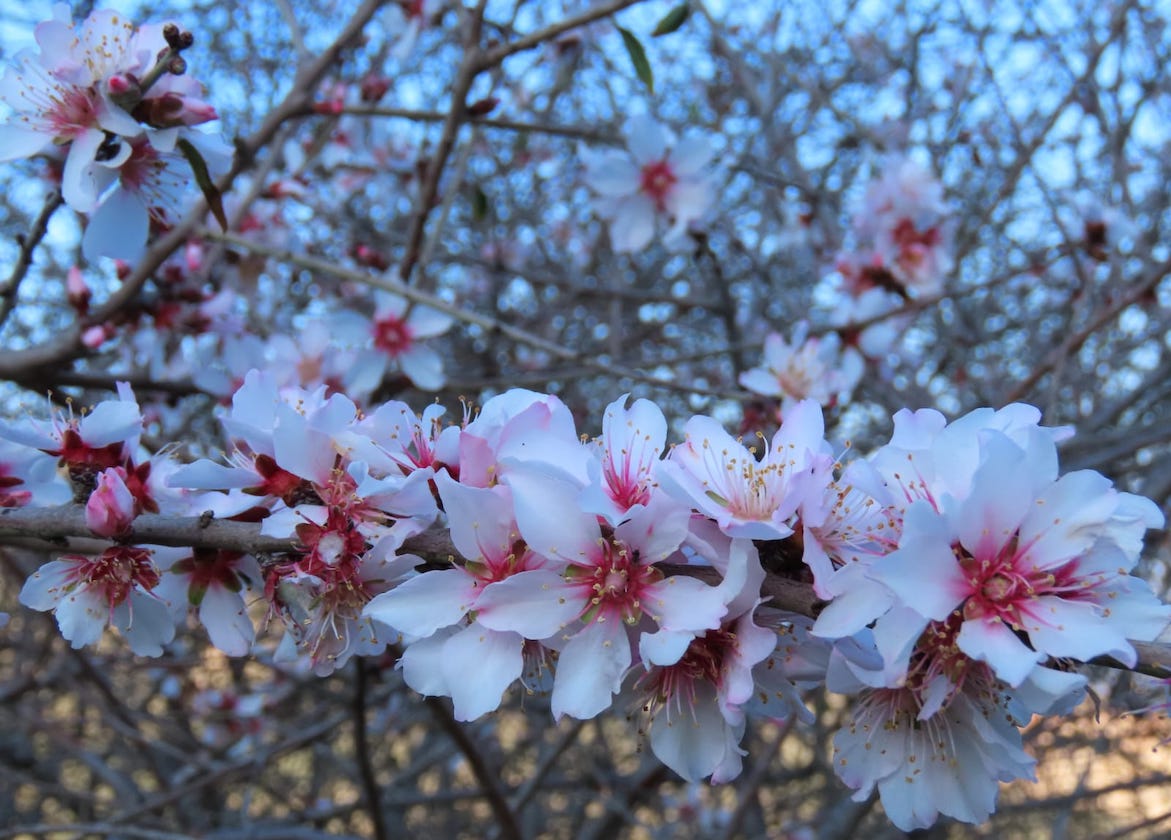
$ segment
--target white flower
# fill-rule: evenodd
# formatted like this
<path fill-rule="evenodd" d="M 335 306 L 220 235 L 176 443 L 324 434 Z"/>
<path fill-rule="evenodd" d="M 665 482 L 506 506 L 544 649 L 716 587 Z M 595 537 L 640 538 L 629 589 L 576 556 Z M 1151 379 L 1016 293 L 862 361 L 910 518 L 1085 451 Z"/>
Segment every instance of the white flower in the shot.
<path fill-rule="evenodd" d="M 615 151 L 596 153 L 584 149 L 586 183 L 598 194 L 597 208 L 599 215 L 610 221 L 611 244 L 616 252 L 637 252 L 649 245 L 658 228 L 667 247 L 681 247 L 689 225 L 700 220 L 713 201 L 714 184 L 705 169 L 712 156 L 711 146 L 705 138 L 690 136 L 678 142 L 661 126 L 648 116 L 640 115 L 630 119 L 626 127 L 628 154 Z"/>

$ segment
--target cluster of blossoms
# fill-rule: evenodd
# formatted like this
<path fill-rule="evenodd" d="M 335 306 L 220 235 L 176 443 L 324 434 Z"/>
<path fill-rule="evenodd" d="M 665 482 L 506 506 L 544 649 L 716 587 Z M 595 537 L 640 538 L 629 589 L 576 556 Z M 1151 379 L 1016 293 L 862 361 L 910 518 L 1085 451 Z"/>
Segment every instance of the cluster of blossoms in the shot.
<path fill-rule="evenodd" d="M 1153 640 L 1171 615 L 1133 571 L 1146 529 L 1163 524 L 1150 500 L 1116 490 L 1097 472 L 1058 474 L 1056 444 L 1069 430 L 1042 427 L 1038 411 L 1022 404 L 975 411 L 949 424 L 935 411 L 899 412 L 891 442 L 843 467 L 834 459 L 815 400 L 794 403 L 773 438 L 748 446 L 706 415 L 690 418 L 681 442 L 669 447 L 666 417 L 654 402 L 622 396 L 605 410 L 600 438 L 582 439 L 569 409 L 554 396 L 511 389 L 447 426 L 437 405 L 418 415 L 402 402 L 387 402 L 365 415 L 346 396 L 288 386 L 252 370 L 222 415 L 230 457 L 181 465 L 141 449 L 142 416 L 128 389 L 82 418 L 0 425 L 6 505 L 18 507 L 84 502 L 87 526 L 112 544 L 98 556 L 65 555 L 32 574 L 20 595 L 26 607 L 55 611 L 63 635 L 77 646 L 92 643 L 112 623 L 142 655 L 158 655 L 193 608 L 216 646 L 233 655 L 259 654 L 324 675 L 397 644 L 405 681 L 421 693 L 451 697 L 457 719 L 472 720 L 497 708 L 512 685 L 547 694 L 554 717 L 592 718 L 616 703 L 644 710 L 655 755 L 686 779 L 730 780 L 741 771 L 741 739 L 750 714 L 811 720 L 801 692 L 818 684 L 857 697 L 851 722 L 835 737 L 836 771 L 863 799 L 877 788 L 891 820 L 905 829 L 930 825 L 941 814 L 981 821 L 993 810 L 999 781 L 1031 776 L 1033 760 L 1022 750 L 1018 727 L 1035 715 L 1066 712 L 1082 697 L 1087 681 L 1068 666 L 1103 656 L 1134 665 L 1133 640 Z M 194 514 L 259 522 L 262 536 L 287 540 L 288 550 L 259 558 L 237 551 L 132 545 L 135 518 L 144 513 Z M 762 555 L 797 557 L 826 606 L 816 618 L 780 610 L 763 593 Z M 425 532 L 445 529 L 453 552 L 414 552 Z M 285 631 L 272 649 L 257 640 L 254 616 Z"/>
<path fill-rule="evenodd" d="M 0 100 L 12 111 L 6 124 L 0 126 L 0 162 L 44 153 L 61 166 L 61 194 L 68 206 L 89 217 L 82 247 L 88 259 L 106 256 L 132 261 L 142 253 L 152 225 L 165 227 L 173 222 L 191 180 L 191 167 L 184 155 L 198 155 L 212 176 L 226 168 L 232 154 L 222 140 L 191 128 L 218 118 L 213 107 L 201 99 L 203 86 L 185 74 L 186 64 L 180 53 L 192 45 L 193 37 L 173 24 L 134 27 L 124 16 L 110 10 L 97 10 L 76 26 L 67 4 L 57 4 L 53 19 L 38 24 L 34 33 L 39 49 L 20 52 L 0 82 Z"/>
<path fill-rule="evenodd" d="M 822 335 L 810 335 L 808 323 L 798 322 L 789 341 L 775 331 L 766 338 L 761 366 L 742 373 L 738 382 L 750 392 L 780 400 L 779 417 L 800 400 L 811 399 L 828 408 L 846 402 L 862 378 L 868 361 L 880 361 L 894 346 L 907 322 L 893 312 L 913 297 L 940 292 L 951 264 L 946 233 L 946 205 L 941 184 L 909 158 L 893 157 L 886 161 L 879 177 L 870 183 L 854 216 L 853 231 L 856 249 L 838 256 L 836 267 L 838 282 L 832 291 L 827 331 Z"/>

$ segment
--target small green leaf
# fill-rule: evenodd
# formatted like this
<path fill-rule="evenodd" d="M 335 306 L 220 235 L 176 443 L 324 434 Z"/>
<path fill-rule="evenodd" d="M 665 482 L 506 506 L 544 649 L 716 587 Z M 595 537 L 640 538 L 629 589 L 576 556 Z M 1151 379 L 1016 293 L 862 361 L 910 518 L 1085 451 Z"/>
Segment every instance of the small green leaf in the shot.
<path fill-rule="evenodd" d="M 209 208 L 224 231 L 228 231 L 228 223 L 222 201 L 222 195 L 213 182 L 204 159 L 200 153 L 190 141 L 181 138 L 177 142 L 177 146 L 191 166 L 196 182 L 208 203 Z"/>
<path fill-rule="evenodd" d="M 683 2 L 673 8 L 661 19 L 652 32 L 652 37 L 657 37 L 674 32 L 680 28 L 689 17 L 691 10 L 688 2 Z"/>
<path fill-rule="evenodd" d="M 472 205 L 473 217 L 475 221 L 482 221 L 487 217 L 489 208 L 488 199 L 486 195 L 478 185 L 474 185 L 472 195 Z"/>
<path fill-rule="evenodd" d="M 653 72 L 644 49 L 637 37 L 630 31 L 622 27 L 617 27 L 622 37 L 638 78 L 645 84 L 650 92 L 654 94 L 654 81 Z"/>

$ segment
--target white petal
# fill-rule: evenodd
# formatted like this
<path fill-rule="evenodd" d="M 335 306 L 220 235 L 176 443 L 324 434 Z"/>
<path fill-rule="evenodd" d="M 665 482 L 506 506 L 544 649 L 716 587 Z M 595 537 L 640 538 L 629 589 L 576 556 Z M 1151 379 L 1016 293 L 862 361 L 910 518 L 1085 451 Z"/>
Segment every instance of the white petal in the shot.
<path fill-rule="evenodd" d="M 493 631 L 475 623 L 450 638 L 444 646 L 442 653 L 442 667 L 450 688 L 456 720 L 470 721 L 498 708 L 505 690 L 521 676 L 524 661 L 522 651 L 524 640 L 519 634 Z"/>
<path fill-rule="evenodd" d="M 619 621 L 595 621 L 573 637 L 562 651 L 558 663 L 551 703 L 554 716 L 557 720 L 566 715 L 583 720 L 593 718 L 610 706 L 613 695 L 618 692 L 631 661 L 631 649 L 625 626 Z"/>

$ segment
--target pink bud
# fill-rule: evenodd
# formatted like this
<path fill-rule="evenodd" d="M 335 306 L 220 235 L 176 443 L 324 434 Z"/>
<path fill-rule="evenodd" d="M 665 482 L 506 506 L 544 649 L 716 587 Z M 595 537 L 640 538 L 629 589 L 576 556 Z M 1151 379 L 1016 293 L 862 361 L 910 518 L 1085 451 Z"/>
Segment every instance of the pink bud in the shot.
<path fill-rule="evenodd" d="M 91 291 L 86 283 L 79 267 L 71 266 L 67 273 L 66 287 L 68 303 L 80 314 L 86 315 L 91 297 Z"/>
<path fill-rule="evenodd" d="M 98 349 L 104 342 L 110 338 L 111 331 L 107 325 L 102 324 L 89 327 L 82 334 L 81 340 L 83 345 L 92 350 Z"/>
<path fill-rule="evenodd" d="M 107 81 L 107 87 L 110 94 L 116 96 L 128 93 L 133 89 L 134 83 L 124 75 L 119 74 L 110 77 Z"/>
<path fill-rule="evenodd" d="M 185 251 L 185 261 L 188 272 L 196 272 L 202 267 L 204 258 L 204 248 L 201 242 L 188 241 Z"/>
<path fill-rule="evenodd" d="M 99 474 L 96 488 L 91 494 L 86 504 L 86 521 L 89 528 L 100 536 L 113 537 L 126 532 L 134 518 L 135 501 L 133 495 L 125 483 L 123 469 L 118 467 L 106 468 Z"/>

